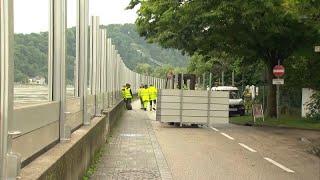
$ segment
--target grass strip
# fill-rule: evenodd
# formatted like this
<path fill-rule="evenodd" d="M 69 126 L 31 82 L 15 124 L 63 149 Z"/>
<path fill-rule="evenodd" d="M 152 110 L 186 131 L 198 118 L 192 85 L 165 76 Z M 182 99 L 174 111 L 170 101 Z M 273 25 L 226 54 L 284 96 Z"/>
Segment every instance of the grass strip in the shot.
<path fill-rule="evenodd" d="M 87 170 L 84 176 L 83 175 L 83 180 L 89 180 L 92 175 L 93 175 L 96 170 L 98 164 L 100 163 L 101 159 L 102 156 L 105 150 L 105 146 L 104 146 L 100 148 L 95 154 L 92 162 L 90 166 Z"/>
<path fill-rule="evenodd" d="M 301 129 L 316 130 L 320 130 L 320 119 L 319 121 L 307 119 L 308 118 L 289 117 L 283 116 L 285 117 L 280 117 L 279 119 L 266 117 L 264 122 L 260 118 L 256 120 L 256 126 L 266 126 L 277 127 L 294 128 Z M 231 117 L 230 119 L 230 123 L 241 125 L 253 124 L 253 117 L 251 116 L 239 116 L 235 117 Z"/>

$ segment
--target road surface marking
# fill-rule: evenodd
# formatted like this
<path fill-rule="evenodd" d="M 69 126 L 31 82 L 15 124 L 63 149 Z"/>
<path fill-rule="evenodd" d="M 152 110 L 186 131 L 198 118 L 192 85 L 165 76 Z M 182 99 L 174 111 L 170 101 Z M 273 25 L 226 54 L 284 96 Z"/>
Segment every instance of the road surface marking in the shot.
<path fill-rule="evenodd" d="M 277 166 L 287 172 L 294 173 L 294 171 L 288 168 L 273 160 L 267 157 L 264 157 L 264 159 Z"/>
<path fill-rule="evenodd" d="M 234 138 L 225 133 L 221 133 L 222 135 L 232 140 L 234 140 Z"/>
<path fill-rule="evenodd" d="M 219 130 L 213 127 L 210 127 L 211 129 L 217 132 L 219 131 Z"/>
<path fill-rule="evenodd" d="M 257 152 L 257 151 L 242 143 L 238 143 L 239 145 L 252 152 Z"/>

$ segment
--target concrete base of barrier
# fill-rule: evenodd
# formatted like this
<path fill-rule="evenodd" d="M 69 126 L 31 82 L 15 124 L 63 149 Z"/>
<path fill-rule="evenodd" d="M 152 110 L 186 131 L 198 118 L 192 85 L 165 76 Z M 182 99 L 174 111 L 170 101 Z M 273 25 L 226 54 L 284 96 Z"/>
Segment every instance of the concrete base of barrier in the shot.
<path fill-rule="evenodd" d="M 48 179 L 52 180 L 54 179 L 61 180 L 82 179 L 83 176 L 86 170 L 90 165 L 90 163 L 96 151 L 105 143 L 106 139 L 108 133 L 115 121 L 120 118 L 124 110 L 124 106 L 122 102 L 120 102 L 112 108 L 108 109 L 104 112 L 105 116 L 101 117 L 97 117 L 92 120 L 90 126 L 83 126 L 74 132 L 73 131 L 71 141 L 64 143 L 59 143 L 49 150 L 37 158 L 29 164 L 22 169 L 21 174 L 21 179 L 31 180 L 40 179 Z"/>

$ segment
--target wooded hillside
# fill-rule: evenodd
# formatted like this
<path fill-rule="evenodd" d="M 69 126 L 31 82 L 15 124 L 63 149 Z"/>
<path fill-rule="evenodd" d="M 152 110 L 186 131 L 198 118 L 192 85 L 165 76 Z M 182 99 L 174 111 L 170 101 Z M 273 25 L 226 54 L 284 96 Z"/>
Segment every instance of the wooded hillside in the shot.
<path fill-rule="evenodd" d="M 112 39 L 113 42 L 116 46 L 122 58 L 130 69 L 135 70 L 140 66 L 147 63 L 153 70 L 160 66 L 156 64 L 162 64 L 167 67 L 169 65 L 175 67 L 186 67 L 188 63 L 188 57 L 182 55 L 179 51 L 171 49 L 165 49 L 155 44 L 148 44 L 144 38 L 139 36 L 135 29 L 135 24 L 127 24 L 123 25 L 107 25 L 108 34 Z M 28 79 L 33 77 L 40 76 L 47 78 L 48 66 L 48 32 L 41 32 L 43 33 L 19 34 L 15 34 L 15 48 L 14 52 L 15 66 L 15 82 L 22 83 L 27 82 Z M 75 28 L 68 29 L 66 38 L 67 44 L 66 73 L 68 84 L 72 84 L 73 79 L 74 63 L 76 54 L 75 49 L 76 49 Z"/>

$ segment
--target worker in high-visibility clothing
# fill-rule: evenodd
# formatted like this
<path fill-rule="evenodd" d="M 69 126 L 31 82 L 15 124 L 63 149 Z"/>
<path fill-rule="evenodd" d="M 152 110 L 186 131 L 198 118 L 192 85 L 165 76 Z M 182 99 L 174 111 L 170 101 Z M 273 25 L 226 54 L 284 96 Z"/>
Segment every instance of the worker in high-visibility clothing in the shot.
<path fill-rule="evenodd" d="M 144 106 L 143 101 L 141 95 L 141 90 L 145 87 L 143 86 L 145 85 L 141 84 L 138 90 L 138 96 L 140 100 L 141 108 L 142 109 L 144 109 Z"/>
<path fill-rule="evenodd" d="M 121 90 L 121 94 L 124 101 L 126 100 L 125 97 L 125 91 L 126 85 L 123 85 Z"/>
<path fill-rule="evenodd" d="M 157 94 L 158 93 L 157 88 L 153 85 L 151 84 L 148 89 L 149 89 L 150 99 L 150 111 L 155 110 L 156 110 L 156 106 Z"/>
<path fill-rule="evenodd" d="M 132 92 L 130 87 L 131 85 L 127 83 L 125 88 L 124 91 L 123 95 L 125 100 L 127 110 L 132 110 L 132 106 L 131 103 L 133 96 Z"/>
<path fill-rule="evenodd" d="M 250 88 L 248 87 L 246 87 L 243 93 L 244 104 L 245 108 L 245 113 L 248 114 L 251 112 L 253 103 L 252 98 L 252 93 L 250 92 Z"/>
<path fill-rule="evenodd" d="M 147 85 L 145 85 L 143 89 L 141 89 L 140 93 L 142 101 L 143 101 L 144 108 L 143 108 L 146 112 L 149 104 L 150 98 L 149 90 Z"/>

